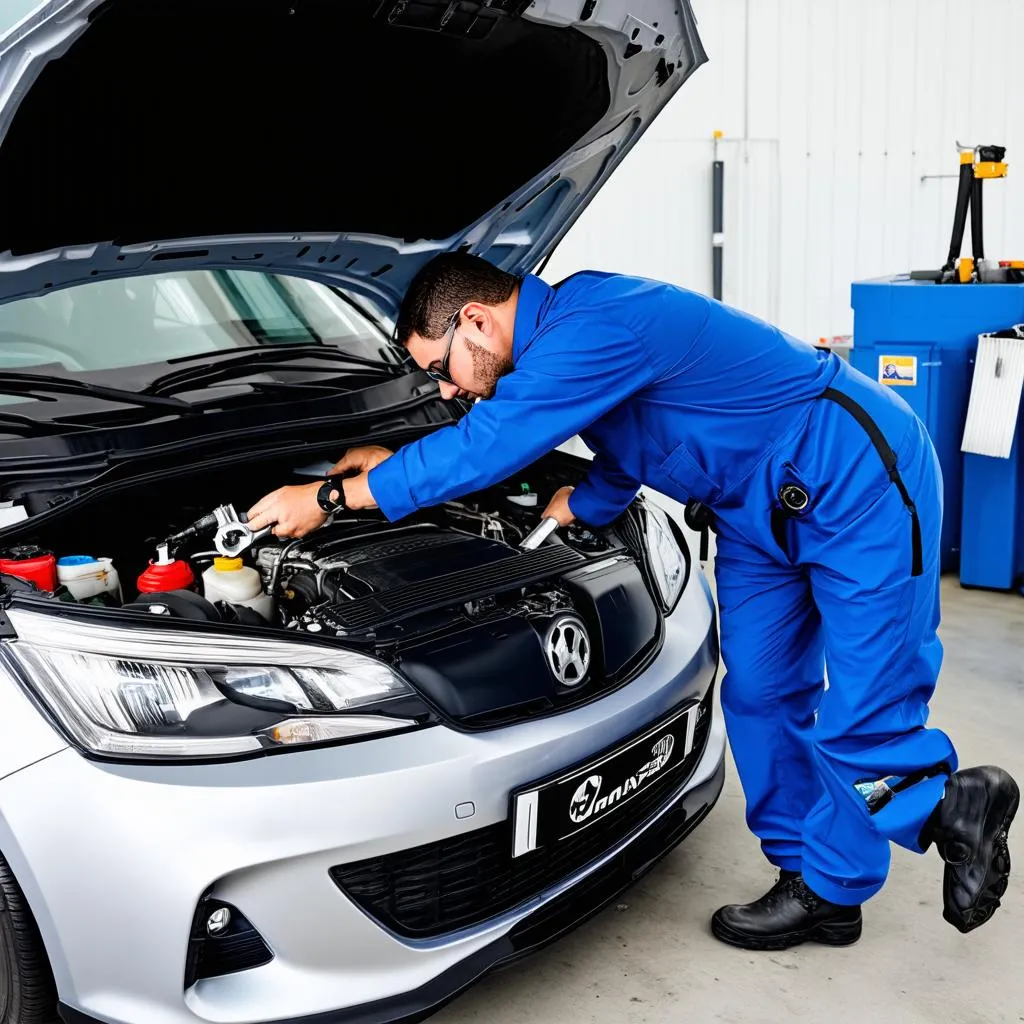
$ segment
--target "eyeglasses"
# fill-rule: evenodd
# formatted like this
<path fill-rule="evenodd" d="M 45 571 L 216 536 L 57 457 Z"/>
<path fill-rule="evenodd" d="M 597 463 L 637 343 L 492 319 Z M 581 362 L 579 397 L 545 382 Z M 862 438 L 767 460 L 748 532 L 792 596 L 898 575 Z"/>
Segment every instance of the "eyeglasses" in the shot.
<path fill-rule="evenodd" d="M 449 364 L 452 346 L 455 334 L 455 330 L 458 325 L 461 315 L 461 308 L 453 314 L 446 330 L 447 344 L 444 355 L 440 362 L 439 367 L 435 368 L 433 363 L 424 371 L 429 378 L 437 382 L 450 384 L 458 386 L 450 375 Z"/>

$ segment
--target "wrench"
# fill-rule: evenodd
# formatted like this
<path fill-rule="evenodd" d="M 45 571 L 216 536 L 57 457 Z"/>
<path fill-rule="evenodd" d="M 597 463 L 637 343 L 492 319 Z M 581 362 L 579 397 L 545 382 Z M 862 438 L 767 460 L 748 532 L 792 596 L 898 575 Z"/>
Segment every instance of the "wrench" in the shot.
<path fill-rule="evenodd" d="M 254 532 L 246 523 L 244 514 L 239 515 L 231 504 L 217 507 L 214 512 L 218 527 L 214 537 L 214 545 L 219 552 L 226 557 L 236 557 L 249 547 L 255 541 L 271 532 L 273 526 L 267 526 Z"/>

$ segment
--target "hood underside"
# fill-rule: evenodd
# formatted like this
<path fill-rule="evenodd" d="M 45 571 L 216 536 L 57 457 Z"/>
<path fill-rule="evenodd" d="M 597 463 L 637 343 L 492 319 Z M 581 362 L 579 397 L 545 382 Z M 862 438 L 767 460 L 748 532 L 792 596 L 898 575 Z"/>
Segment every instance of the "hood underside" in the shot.
<path fill-rule="evenodd" d="M 705 58 L 688 0 L 124 0 L 61 0 L 45 4 L 0 39 L 0 193 L 8 198 L 0 225 L 0 302 L 99 278 L 199 267 L 264 267 L 340 283 L 393 311 L 417 267 L 437 252 L 462 246 L 517 274 L 532 269 L 551 249 L 660 109 Z"/>

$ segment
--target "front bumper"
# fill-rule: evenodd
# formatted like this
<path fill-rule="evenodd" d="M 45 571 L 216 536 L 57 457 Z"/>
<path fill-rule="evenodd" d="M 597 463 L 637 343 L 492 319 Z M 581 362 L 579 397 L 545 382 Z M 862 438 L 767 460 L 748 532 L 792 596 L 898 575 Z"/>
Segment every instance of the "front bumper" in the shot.
<path fill-rule="evenodd" d="M 493 967 L 550 940 L 600 907 L 680 839 L 712 805 L 721 788 L 725 736 L 717 715 L 697 767 L 642 825 L 592 862 L 508 912 L 460 931 L 415 941 L 384 928 L 352 903 L 330 878 L 331 867 L 385 855 L 483 829 L 508 818 L 510 791 L 582 761 L 640 731 L 681 703 L 706 693 L 717 669 L 717 640 L 705 583 L 699 574 L 667 625 L 662 653 L 638 679 L 597 702 L 556 716 L 485 733 L 465 734 L 438 727 L 345 746 L 222 765 L 152 766 L 95 763 L 68 749 L 0 782 L 0 843 L 35 913 L 53 966 L 66 1020 L 127 1024 L 190 1024 L 209 1022 L 392 1020 L 422 1016 Z M 272 949 L 275 959 L 259 968 L 200 981 L 184 990 L 186 949 L 197 902 L 208 892 L 240 909 Z"/>
<path fill-rule="evenodd" d="M 271 1021 L 266 1024 L 411 1024 L 428 1018 L 489 972 L 539 950 L 585 922 L 614 900 L 620 893 L 645 875 L 695 828 L 712 809 L 722 789 L 725 775 L 724 759 L 720 759 L 712 775 L 699 784 L 688 786 L 644 832 L 599 863 L 585 878 L 555 896 L 500 937 L 415 990 L 348 1009 Z M 65 1024 L 104 1024 L 98 1019 L 62 1004 L 59 1011 Z"/>

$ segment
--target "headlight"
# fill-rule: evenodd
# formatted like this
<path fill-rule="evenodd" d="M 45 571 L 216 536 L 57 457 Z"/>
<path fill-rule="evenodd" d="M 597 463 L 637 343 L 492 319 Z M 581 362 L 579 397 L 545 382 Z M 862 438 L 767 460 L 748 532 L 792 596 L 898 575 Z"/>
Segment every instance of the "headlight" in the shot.
<path fill-rule="evenodd" d="M 668 516 L 663 510 L 650 502 L 645 505 L 646 515 L 646 534 L 649 566 L 662 598 L 667 613 L 675 607 L 686 581 L 687 571 L 687 562 L 673 533 Z"/>
<path fill-rule="evenodd" d="M 19 638 L 3 648 L 20 670 L 19 675 L 77 745 L 100 755 L 150 759 L 187 759 L 220 758 L 358 737 L 414 726 L 416 720 L 397 715 L 398 705 L 407 716 L 416 702 L 413 690 L 384 663 L 353 652 L 296 643 L 157 629 L 150 627 L 112 627 L 11 608 L 8 614 Z"/>

